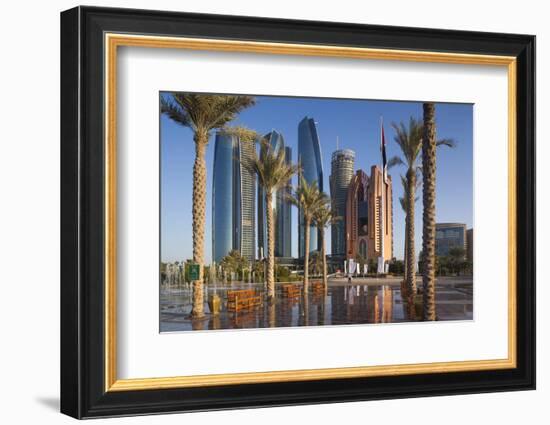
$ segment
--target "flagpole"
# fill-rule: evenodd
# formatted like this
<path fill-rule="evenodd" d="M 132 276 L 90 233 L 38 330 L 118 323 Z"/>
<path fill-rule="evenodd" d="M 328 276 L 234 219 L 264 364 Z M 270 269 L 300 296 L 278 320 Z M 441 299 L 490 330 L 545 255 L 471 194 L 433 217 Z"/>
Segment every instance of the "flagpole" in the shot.
<path fill-rule="evenodd" d="M 383 137 L 383 118 L 384 117 L 380 116 L 380 143 L 382 164 L 381 168 L 382 172 L 382 186 L 381 205 L 380 212 L 381 210 L 380 225 L 381 241 L 380 245 L 381 249 L 381 253 L 379 262 L 382 266 L 379 266 L 379 270 L 383 275 L 385 272 L 385 258 L 384 254 L 385 242 L 385 196 L 384 198 L 385 190 L 385 173 L 383 157 L 384 142 Z"/>

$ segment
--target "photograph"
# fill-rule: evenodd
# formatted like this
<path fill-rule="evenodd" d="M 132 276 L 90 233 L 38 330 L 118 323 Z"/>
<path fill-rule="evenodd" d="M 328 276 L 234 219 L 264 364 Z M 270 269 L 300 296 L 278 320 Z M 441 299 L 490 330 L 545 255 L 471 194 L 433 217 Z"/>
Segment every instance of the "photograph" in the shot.
<path fill-rule="evenodd" d="M 474 104 L 376 99 L 351 99 L 163 91 L 159 93 L 160 211 L 159 332 L 224 330 L 316 326 L 358 325 L 433 321 L 465 321 L 474 320 L 473 243 L 474 222 L 473 145 Z"/>

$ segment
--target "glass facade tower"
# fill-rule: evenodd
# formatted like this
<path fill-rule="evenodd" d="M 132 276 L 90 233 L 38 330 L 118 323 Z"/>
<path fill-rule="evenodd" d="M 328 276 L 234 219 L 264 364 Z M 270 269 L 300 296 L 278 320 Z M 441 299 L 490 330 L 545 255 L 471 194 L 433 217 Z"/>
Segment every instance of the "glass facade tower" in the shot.
<path fill-rule="evenodd" d="M 278 190 L 273 196 L 272 207 L 274 209 L 275 245 L 274 253 L 276 257 L 291 257 L 292 246 L 291 219 L 291 205 L 287 196 L 290 192 L 291 188 L 291 181 L 289 181 L 287 186 Z M 267 236 L 265 195 L 262 187 L 258 184 L 258 259 L 267 256 Z M 292 151 L 290 147 L 285 147 L 284 139 L 282 134 L 276 131 L 272 131 L 263 137 L 268 140 L 274 151 L 284 149 L 286 162 L 291 164 L 292 156 Z M 261 159 L 262 152 L 259 154 Z"/>
<path fill-rule="evenodd" d="M 212 260 L 218 262 L 232 250 L 238 250 L 242 256 L 250 260 L 255 259 L 255 176 L 244 166 L 253 157 L 255 147 L 253 143 L 242 143 L 238 137 L 221 131 L 216 133 L 214 153 L 212 196 Z"/>
<path fill-rule="evenodd" d="M 464 254 L 466 254 L 466 224 L 460 223 L 436 223 L 435 252 L 437 256 L 447 256 L 453 248 L 459 248 L 464 250 Z"/>
<path fill-rule="evenodd" d="M 330 191 L 332 207 L 337 217 L 341 217 L 341 219 L 331 225 L 331 255 L 345 255 L 346 251 L 346 239 L 345 228 L 346 206 L 348 187 L 354 174 L 355 151 L 348 149 L 341 149 L 333 152 L 331 160 Z"/>
<path fill-rule="evenodd" d="M 323 191 L 323 177 L 322 156 L 319 137 L 314 119 L 306 116 L 298 125 L 298 162 L 301 167 L 301 174 L 309 184 L 317 182 L 320 190 Z M 305 257 L 304 222 L 301 210 L 299 214 L 298 239 L 298 251 L 299 257 Z M 319 235 L 316 229 L 313 225 L 310 230 L 310 242 L 309 246 L 311 251 L 318 250 Z"/>

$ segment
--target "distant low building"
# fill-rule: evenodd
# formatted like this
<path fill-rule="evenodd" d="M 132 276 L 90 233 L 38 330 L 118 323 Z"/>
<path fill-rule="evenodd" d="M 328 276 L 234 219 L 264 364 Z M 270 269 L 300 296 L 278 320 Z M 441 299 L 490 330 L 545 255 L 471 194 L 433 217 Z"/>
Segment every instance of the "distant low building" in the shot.
<path fill-rule="evenodd" d="M 275 260 L 275 264 L 280 267 L 285 267 L 292 271 L 294 271 L 301 270 L 303 266 L 302 261 L 300 261 L 300 259 L 292 257 L 276 257 Z"/>
<path fill-rule="evenodd" d="M 466 252 L 466 224 L 460 223 L 436 223 L 435 252 L 437 256 L 448 256 L 452 248 L 461 248 Z"/>

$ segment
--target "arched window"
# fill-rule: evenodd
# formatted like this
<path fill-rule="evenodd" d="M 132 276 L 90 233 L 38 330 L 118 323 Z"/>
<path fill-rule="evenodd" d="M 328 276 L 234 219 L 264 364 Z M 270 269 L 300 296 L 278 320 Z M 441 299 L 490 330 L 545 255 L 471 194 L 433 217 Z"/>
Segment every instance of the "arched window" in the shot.
<path fill-rule="evenodd" d="M 365 201 L 364 191 L 364 187 L 362 183 L 360 183 L 357 190 L 357 200 L 358 202 L 362 202 Z"/>

